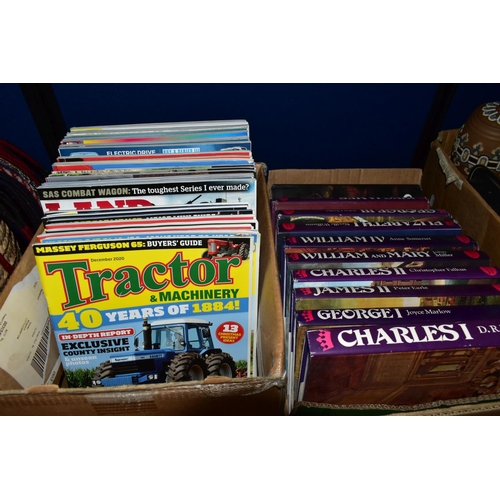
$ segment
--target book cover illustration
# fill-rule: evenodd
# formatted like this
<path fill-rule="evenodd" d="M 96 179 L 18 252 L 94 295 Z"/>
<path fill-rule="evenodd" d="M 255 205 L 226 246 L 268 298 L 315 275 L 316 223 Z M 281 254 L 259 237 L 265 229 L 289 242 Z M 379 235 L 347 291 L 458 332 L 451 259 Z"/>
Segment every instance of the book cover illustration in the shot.
<path fill-rule="evenodd" d="M 439 321 L 421 324 L 389 324 L 364 327 L 344 327 L 309 331 L 302 361 L 298 401 L 337 405 L 353 405 L 376 404 L 406 406 L 427 404 L 436 402 L 497 394 L 500 389 L 500 318 L 491 318 L 448 322 Z"/>
<path fill-rule="evenodd" d="M 243 376 L 253 373 L 251 339 L 256 331 L 256 267 L 258 263 L 259 236 L 255 234 L 234 239 L 223 249 L 220 241 L 213 246 L 214 254 L 207 255 L 211 248 L 209 238 L 187 236 L 116 240 L 112 242 L 72 242 L 65 245 L 34 244 L 33 248 L 43 287 L 46 292 L 49 313 L 66 374 L 73 386 L 107 386 L 205 379 L 208 375 Z"/>

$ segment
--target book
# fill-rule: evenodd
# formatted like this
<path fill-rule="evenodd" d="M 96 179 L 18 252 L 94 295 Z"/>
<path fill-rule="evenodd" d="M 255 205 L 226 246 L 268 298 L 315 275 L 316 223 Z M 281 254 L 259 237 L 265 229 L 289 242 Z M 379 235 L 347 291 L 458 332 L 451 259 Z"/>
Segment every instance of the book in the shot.
<path fill-rule="evenodd" d="M 500 282 L 500 267 L 492 266 L 453 266 L 451 267 L 392 267 L 313 269 L 300 269 L 291 271 L 291 288 L 298 288 L 352 286 L 402 285 L 428 285 L 435 284 L 439 285 L 462 284 L 484 284 Z"/>
<path fill-rule="evenodd" d="M 397 221 L 375 222 L 326 223 L 311 223 L 297 224 L 294 222 L 289 222 L 277 223 L 275 234 L 275 246 L 278 250 L 282 247 L 284 239 L 288 237 L 333 237 L 337 238 L 342 237 L 349 237 L 355 240 L 356 238 L 370 236 L 394 236 L 398 237 L 413 236 L 455 236 L 462 233 L 462 229 L 458 222 L 453 219 L 444 219 L 446 220 L 424 221 Z"/>
<path fill-rule="evenodd" d="M 221 252 L 222 240 L 215 240 L 216 254 L 204 256 L 210 246 L 210 238 L 193 236 L 175 237 L 162 236 L 105 241 L 73 242 L 62 245 L 35 243 L 33 249 L 43 288 L 46 293 L 49 313 L 67 379 L 85 378 L 87 386 L 111 386 L 127 384 L 144 384 L 185 380 L 201 380 L 210 375 L 235 376 L 254 373 L 252 362 L 256 346 L 252 344 L 257 328 L 256 274 L 258 266 L 260 235 L 255 232 L 224 242 L 232 251 Z"/>
<path fill-rule="evenodd" d="M 500 304 L 500 284 L 487 284 L 485 285 L 426 285 L 386 286 L 330 287 L 298 288 L 293 290 L 294 298 L 292 302 L 296 311 L 308 309 L 325 309 L 348 308 L 375 307 L 446 306 L 483 304 L 487 305 Z"/>
<path fill-rule="evenodd" d="M 438 318 L 435 322 L 397 324 L 389 322 L 383 325 L 331 328 L 308 331 L 301 365 L 297 402 L 327 405 L 386 405 L 406 407 L 445 403 L 450 400 L 494 396 L 500 388 L 500 317 L 483 319 L 448 321 Z"/>
<path fill-rule="evenodd" d="M 337 251 L 351 252 L 357 251 L 362 252 L 369 251 L 392 252 L 404 250 L 412 251 L 441 250 L 479 250 L 479 244 L 468 235 L 462 234 L 447 236 L 402 236 L 390 235 L 337 237 L 333 234 L 325 236 L 291 236 L 283 239 L 283 249 L 285 254 L 294 253 L 339 252 Z"/>
<path fill-rule="evenodd" d="M 365 198 L 320 199 L 304 199 L 300 198 L 286 199 L 271 199 L 271 204 L 272 220 L 275 221 L 275 215 L 278 211 L 291 210 L 345 210 L 366 209 L 370 210 L 389 209 L 395 209 L 399 208 L 406 209 L 421 209 L 430 208 L 429 200 L 425 197 L 407 198 L 381 198 L 367 197 Z"/>
<path fill-rule="evenodd" d="M 453 218 L 448 211 L 441 209 L 429 209 L 392 209 L 369 210 L 365 209 L 353 210 L 278 210 L 275 215 L 276 222 L 325 222 L 329 223 L 352 222 L 381 222 L 395 220 L 405 221 L 447 219 Z"/>
<path fill-rule="evenodd" d="M 339 237 L 334 235 L 326 236 L 292 236 L 283 238 L 281 249 L 276 249 L 279 255 L 278 262 L 284 263 L 287 254 L 308 253 L 339 252 L 366 252 L 375 251 L 384 253 L 389 252 L 407 251 L 452 250 L 479 250 L 479 245 L 475 240 L 463 234 L 448 236 L 388 236 L 384 235 L 370 236 L 355 236 Z M 283 274 L 282 266 L 279 274 Z"/>
<path fill-rule="evenodd" d="M 477 318 L 498 320 L 500 316 L 500 305 L 474 305 L 470 306 L 459 306 L 449 307 L 445 306 L 415 307 L 340 309 L 306 310 L 297 312 L 293 321 L 292 342 L 293 350 L 290 354 L 289 363 L 291 376 L 288 381 L 288 391 L 290 395 L 288 411 L 292 410 L 293 403 L 297 396 L 298 381 L 300 373 L 300 365 L 304 349 L 304 344 L 307 333 L 312 330 L 321 330 L 342 327 L 382 325 L 392 324 L 405 325 L 411 325 L 419 323 L 469 321 Z"/>
<path fill-rule="evenodd" d="M 286 319 L 289 312 L 290 292 L 294 285 L 293 281 L 298 279 L 300 275 L 293 275 L 294 271 L 317 270 L 314 274 L 318 276 L 318 280 L 308 280 L 317 282 L 316 287 L 326 287 L 319 275 L 326 276 L 327 282 L 338 276 L 338 281 L 357 282 L 364 281 L 360 278 L 370 276 L 390 276 L 392 281 L 408 280 L 408 276 L 426 276 L 418 280 L 435 280 L 430 275 L 437 276 L 430 271 L 425 275 L 421 273 L 408 271 L 409 269 L 440 268 L 450 268 L 478 267 L 482 266 L 485 271 L 471 272 L 468 278 L 455 278 L 468 280 L 475 279 L 489 279 L 486 272 L 490 265 L 490 258 L 486 253 L 478 250 L 452 251 L 442 250 L 429 250 L 425 251 L 369 252 L 334 252 L 291 254 L 286 255 L 281 279 L 283 295 L 283 305 Z M 449 276 L 454 273 L 450 271 L 439 274 Z M 302 288 L 307 288 L 304 281 Z M 387 272 L 386 268 L 394 268 Z M 338 286 L 348 286 L 342 285 L 338 282 Z M 468 273 L 462 272 L 462 276 Z M 495 271 L 492 267 L 491 272 Z"/>

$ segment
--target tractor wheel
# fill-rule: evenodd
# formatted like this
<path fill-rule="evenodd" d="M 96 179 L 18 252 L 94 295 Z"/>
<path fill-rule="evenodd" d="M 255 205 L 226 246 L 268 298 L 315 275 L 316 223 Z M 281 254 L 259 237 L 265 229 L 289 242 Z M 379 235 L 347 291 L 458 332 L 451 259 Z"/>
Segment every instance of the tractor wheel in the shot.
<path fill-rule="evenodd" d="M 227 353 L 220 353 L 216 354 L 212 354 L 208 356 L 207 361 L 209 375 L 218 375 L 230 378 L 235 378 L 237 373 L 236 372 L 236 366 L 234 361 L 232 357 Z"/>
<path fill-rule="evenodd" d="M 208 252 L 208 250 L 206 251 L 204 251 L 202 255 L 202 258 L 209 258 L 209 259 L 211 258 Z"/>
<path fill-rule="evenodd" d="M 249 245 L 246 243 L 242 243 L 239 249 L 238 254 L 242 259 L 242 260 L 246 260 L 248 258 L 249 254 Z"/>
<path fill-rule="evenodd" d="M 168 367 L 167 374 L 168 379 L 174 382 L 183 381 L 203 381 L 208 375 L 208 368 L 206 362 L 198 353 L 190 352 L 185 352 L 174 357 Z"/>
<path fill-rule="evenodd" d="M 95 370 L 93 375 L 92 380 L 100 380 L 104 378 L 109 378 L 114 377 L 114 371 L 110 361 L 109 360 L 100 364 Z"/>

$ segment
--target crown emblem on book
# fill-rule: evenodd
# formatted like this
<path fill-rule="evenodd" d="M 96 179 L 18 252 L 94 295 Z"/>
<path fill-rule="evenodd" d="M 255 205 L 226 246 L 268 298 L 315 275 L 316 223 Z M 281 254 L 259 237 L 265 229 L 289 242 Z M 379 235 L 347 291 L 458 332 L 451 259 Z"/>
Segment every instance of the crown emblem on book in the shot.
<path fill-rule="evenodd" d="M 301 277 L 303 278 L 307 276 L 307 274 L 306 270 L 302 269 L 301 269 L 297 271 L 297 276 Z"/>
<path fill-rule="evenodd" d="M 311 310 L 306 310 L 301 313 L 301 315 L 304 321 L 309 322 L 313 320 L 313 314 Z"/>
<path fill-rule="evenodd" d="M 312 290 L 309 288 L 303 288 L 302 290 L 301 288 L 302 294 L 303 295 L 310 295 L 312 294 Z"/>
<path fill-rule="evenodd" d="M 290 253 L 292 254 L 289 254 L 289 259 L 291 260 L 295 260 L 295 261 L 299 259 L 298 254 L 294 253 Z"/>
<path fill-rule="evenodd" d="M 331 332 L 327 330 L 319 330 L 318 333 L 318 337 L 317 335 L 316 340 L 322 349 L 324 351 L 329 350 L 334 348 L 334 345 L 331 338 Z"/>

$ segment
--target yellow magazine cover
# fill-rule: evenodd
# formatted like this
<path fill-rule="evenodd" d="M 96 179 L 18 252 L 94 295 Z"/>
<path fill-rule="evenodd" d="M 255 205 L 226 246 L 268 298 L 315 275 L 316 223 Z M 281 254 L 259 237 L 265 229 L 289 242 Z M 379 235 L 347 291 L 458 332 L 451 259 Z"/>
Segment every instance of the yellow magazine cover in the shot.
<path fill-rule="evenodd" d="M 136 238 L 54 241 L 33 244 L 33 249 L 63 365 L 70 387 L 95 387 L 200 380 L 210 376 L 243 377 L 253 373 L 253 341 L 257 320 L 256 280 L 259 257 L 260 236 L 257 230 L 231 237 L 224 234 L 149 236 Z"/>

